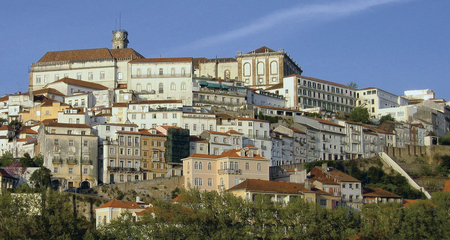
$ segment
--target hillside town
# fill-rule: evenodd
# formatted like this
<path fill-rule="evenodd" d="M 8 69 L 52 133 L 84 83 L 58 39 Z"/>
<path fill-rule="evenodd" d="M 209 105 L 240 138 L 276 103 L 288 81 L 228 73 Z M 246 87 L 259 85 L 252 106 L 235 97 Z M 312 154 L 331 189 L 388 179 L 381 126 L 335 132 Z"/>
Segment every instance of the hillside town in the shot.
<path fill-rule="evenodd" d="M 265 46 L 232 57 L 226 56 L 212 59 L 180 56 L 175 58 L 147 58 L 128 46 L 128 31 L 116 30 L 112 32 L 111 48 L 84 49 L 48 52 L 30 66 L 28 91 L 5 95 L 0 98 L 0 155 L 8 155 L 15 159 L 42 157 L 42 166 L 51 171 L 51 188 L 63 192 L 75 192 L 96 187 L 179 177 L 184 189 L 211 192 L 227 192 L 253 202 L 261 195 L 269 196 L 271 201 L 284 204 L 300 198 L 329 210 L 344 206 L 355 211 L 361 211 L 363 205 L 371 203 L 405 203 L 405 198 L 384 189 L 364 187 L 362 181 L 328 164 L 332 161 L 378 158 L 385 164 L 406 178 L 413 188 L 430 198 L 430 193 L 411 178 L 393 159 L 399 156 L 424 156 L 428 148 L 439 144 L 438 138 L 447 136 L 450 125 L 450 107 L 444 99 L 436 97 L 432 89 L 404 89 L 404 95 L 398 96 L 379 86 L 359 89 L 356 83 L 339 83 L 312 77 L 283 49 L 275 50 Z M 104 226 L 127 211 L 136 222 L 142 220 L 145 212 L 152 214 L 156 211 L 152 204 L 138 199 L 132 202 L 114 199 L 95 209 L 95 223 L 97 227 Z M 5 168 L 0 169 L 2 188 L 18 188 L 23 183 L 33 185 L 28 172 L 15 175 Z M 308 170 L 303 166 L 314 162 L 321 162 Z M 179 196 L 172 201 L 184 205 L 183 197 Z M 356 114 L 367 114 L 360 119 Z"/>

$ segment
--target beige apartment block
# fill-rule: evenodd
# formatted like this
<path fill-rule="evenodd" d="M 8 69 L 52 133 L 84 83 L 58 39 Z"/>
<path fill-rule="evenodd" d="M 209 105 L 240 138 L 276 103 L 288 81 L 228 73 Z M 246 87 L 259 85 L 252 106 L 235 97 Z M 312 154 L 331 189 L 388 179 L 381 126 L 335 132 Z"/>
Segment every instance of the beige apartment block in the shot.
<path fill-rule="evenodd" d="M 184 159 L 182 159 L 183 163 L 184 186 L 187 188 L 196 188 L 209 191 L 216 190 L 225 190 L 237 185 L 247 179 L 252 179 L 269 180 L 269 160 L 259 156 L 258 151 L 254 148 L 247 147 L 240 149 L 227 151 L 219 155 L 214 155 L 194 154 Z"/>

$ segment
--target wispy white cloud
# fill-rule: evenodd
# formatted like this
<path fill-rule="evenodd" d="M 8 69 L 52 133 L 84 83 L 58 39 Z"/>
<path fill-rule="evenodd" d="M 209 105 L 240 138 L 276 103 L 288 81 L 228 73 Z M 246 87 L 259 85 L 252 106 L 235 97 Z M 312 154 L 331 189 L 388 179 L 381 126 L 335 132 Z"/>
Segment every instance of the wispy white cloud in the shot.
<path fill-rule="evenodd" d="M 220 44 L 226 42 L 244 38 L 281 25 L 286 22 L 307 23 L 313 21 L 319 21 L 344 17 L 349 15 L 363 12 L 375 7 L 392 3 L 410 1 L 408 0 L 348 0 L 344 1 L 335 1 L 325 4 L 301 5 L 292 8 L 286 9 L 272 13 L 257 19 L 251 23 L 242 27 L 223 33 L 203 38 L 182 48 L 187 49 L 193 50 Z"/>

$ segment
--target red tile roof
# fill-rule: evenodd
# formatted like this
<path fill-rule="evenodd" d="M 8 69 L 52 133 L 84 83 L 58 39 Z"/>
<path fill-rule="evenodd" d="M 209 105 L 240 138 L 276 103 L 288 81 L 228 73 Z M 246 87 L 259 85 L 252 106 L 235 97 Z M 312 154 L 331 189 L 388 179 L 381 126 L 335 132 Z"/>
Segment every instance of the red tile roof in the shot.
<path fill-rule="evenodd" d="M 283 88 L 283 83 L 282 82 L 277 84 L 276 84 L 268 88 L 265 89 L 267 90 L 279 89 Z"/>
<path fill-rule="evenodd" d="M 328 194 L 321 190 L 315 188 L 309 189 L 305 188 L 304 184 L 293 183 L 289 182 L 277 181 L 272 181 L 253 179 L 248 179 L 243 182 L 227 190 L 229 191 L 240 190 L 252 191 L 277 193 L 294 194 L 300 194 L 303 192 L 315 192 L 324 194 Z"/>
<path fill-rule="evenodd" d="M 85 87 L 93 89 L 102 90 L 107 90 L 108 88 L 100 84 L 85 81 L 69 78 L 63 78 L 59 80 L 48 84 L 52 84 L 60 82 L 64 82 L 64 83 L 73 85 Z"/>
<path fill-rule="evenodd" d="M 359 180 L 341 171 L 337 170 L 332 167 L 327 167 L 327 171 L 325 172 L 322 171 L 322 167 L 320 166 L 316 166 L 310 171 L 311 179 L 312 182 L 316 180 L 336 180 L 336 182 L 360 182 Z"/>
<path fill-rule="evenodd" d="M 243 121 L 256 121 L 265 122 L 269 122 L 269 121 L 258 119 L 251 118 L 237 117 L 233 117 L 236 119 Z"/>
<path fill-rule="evenodd" d="M 277 52 L 265 46 L 262 47 L 257 49 L 247 53 L 247 54 L 258 53 L 273 52 Z"/>
<path fill-rule="evenodd" d="M 145 58 L 135 59 L 128 62 L 132 63 L 136 63 L 151 62 L 192 62 L 193 60 L 193 58 L 191 57 L 183 57 L 181 58 Z"/>
<path fill-rule="evenodd" d="M 244 158 L 259 159 L 264 160 L 266 159 L 256 154 L 253 155 L 253 157 L 247 156 L 241 156 L 237 153 L 242 149 L 234 149 L 226 151 L 219 155 L 215 155 L 199 154 L 195 153 L 188 157 L 189 159 L 190 157 L 197 158 L 209 158 L 214 159 L 227 157 Z"/>
<path fill-rule="evenodd" d="M 108 208 L 119 208 L 136 209 L 143 209 L 142 207 L 135 202 L 124 202 L 116 199 L 112 199 L 112 200 L 101 206 L 95 209 Z"/>
<path fill-rule="evenodd" d="M 89 60 L 112 59 L 122 59 L 139 58 L 143 58 L 143 56 L 132 49 L 131 48 L 117 49 L 97 48 L 99 49 L 90 49 L 76 50 L 60 51 L 48 52 L 37 62 L 40 63 L 48 62 L 65 61 L 74 61 Z"/>
<path fill-rule="evenodd" d="M 49 94 L 53 94 L 62 96 L 66 96 L 57 90 L 53 88 L 45 88 L 43 89 L 42 89 L 34 91 L 33 92 L 34 95 L 38 95 L 46 93 Z"/>
<path fill-rule="evenodd" d="M 129 104 L 155 104 L 172 103 L 182 103 L 182 100 L 131 100 L 133 101 L 129 101 Z"/>
<path fill-rule="evenodd" d="M 390 198 L 402 198 L 402 197 L 398 195 L 385 190 L 380 188 L 372 188 L 364 187 L 363 190 L 363 197 L 371 197 Z"/>
<path fill-rule="evenodd" d="M 200 138 L 196 136 L 191 135 L 189 139 L 190 142 L 207 142 L 207 140 L 205 139 Z"/>

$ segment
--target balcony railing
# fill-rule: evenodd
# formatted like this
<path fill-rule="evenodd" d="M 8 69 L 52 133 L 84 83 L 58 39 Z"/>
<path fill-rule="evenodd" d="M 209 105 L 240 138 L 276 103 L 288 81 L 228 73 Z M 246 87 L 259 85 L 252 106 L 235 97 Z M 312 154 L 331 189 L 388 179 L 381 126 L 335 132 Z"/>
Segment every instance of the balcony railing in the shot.
<path fill-rule="evenodd" d="M 63 162 L 63 160 L 61 159 L 53 159 L 52 162 L 54 164 L 62 164 Z"/>
<path fill-rule="evenodd" d="M 152 157 L 152 162 L 158 162 L 162 159 L 160 157 Z"/>
<path fill-rule="evenodd" d="M 85 165 L 92 165 L 93 161 L 92 163 L 92 160 L 82 160 L 82 164 Z"/>
<path fill-rule="evenodd" d="M 75 165 L 79 162 L 77 160 L 73 159 L 68 159 L 67 162 L 68 163 L 66 164 Z"/>
<path fill-rule="evenodd" d="M 242 174 L 241 169 L 219 169 L 218 172 L 218 174 Z"/>

